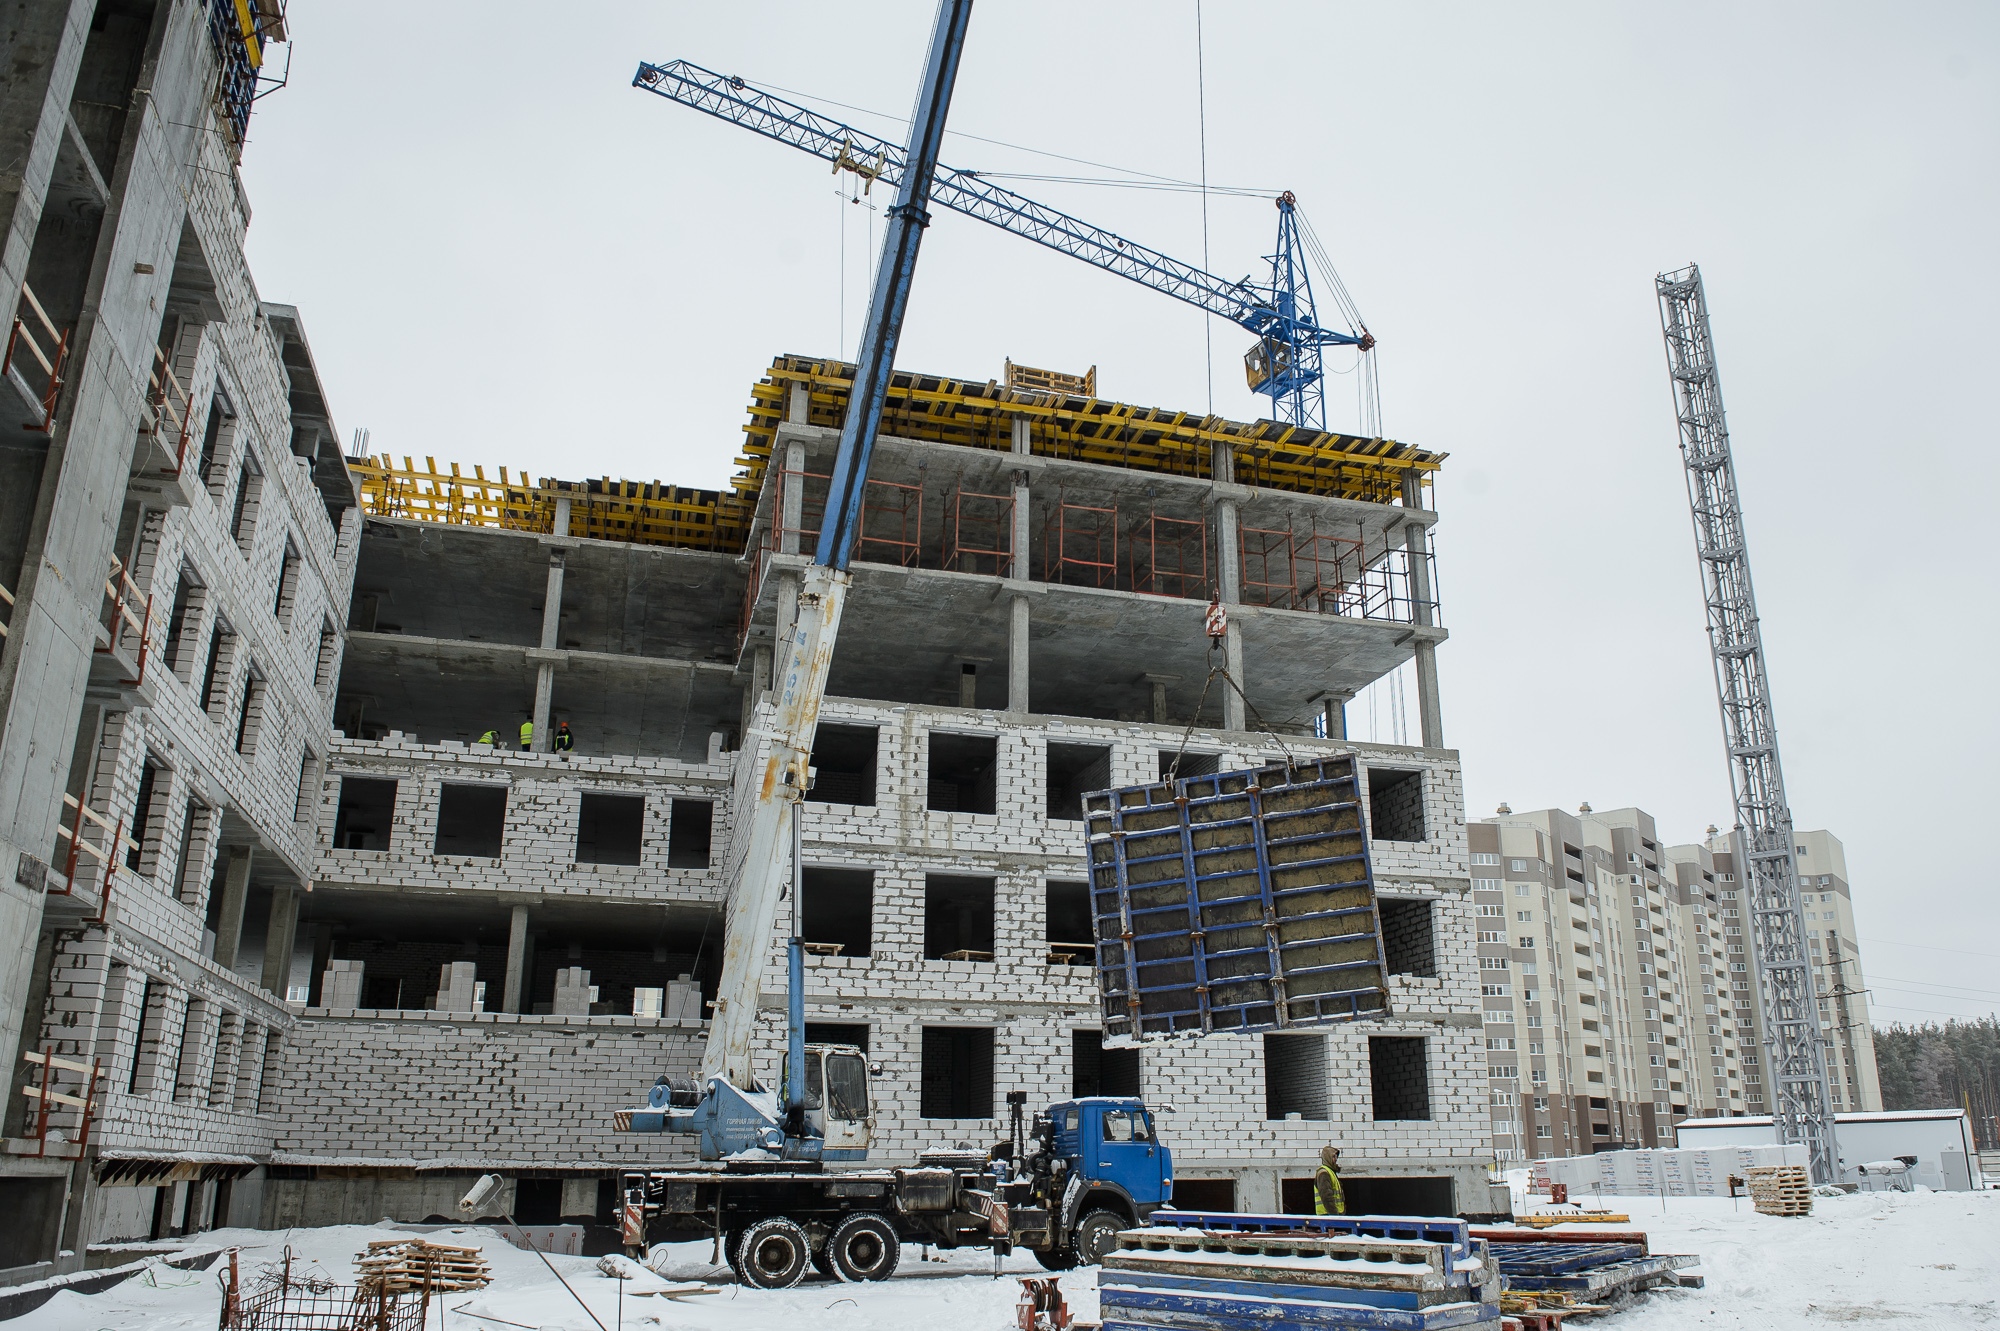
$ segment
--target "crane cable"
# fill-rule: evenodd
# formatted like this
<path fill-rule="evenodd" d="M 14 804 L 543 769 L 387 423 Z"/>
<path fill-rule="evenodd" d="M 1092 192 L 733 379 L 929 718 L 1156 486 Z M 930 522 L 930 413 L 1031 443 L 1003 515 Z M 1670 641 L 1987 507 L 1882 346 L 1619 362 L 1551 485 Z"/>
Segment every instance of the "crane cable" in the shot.
<path fill-rule="evenodd" d="M 1212 271 L 1210 253 L 1209 200 L 1206 147 L 1205 90 L 1205 57 L 1203 39 L 1202 0 L 1195 0 L 1199 150 L 1200 154 L 1200 183 L 1202 235 L 1202 266 L 1204 271 Z M 1213 339 L 1212 314 L 1204 309 L 1204 362 L 1206 389 L 1206 414 L 1214 416 Z"/>

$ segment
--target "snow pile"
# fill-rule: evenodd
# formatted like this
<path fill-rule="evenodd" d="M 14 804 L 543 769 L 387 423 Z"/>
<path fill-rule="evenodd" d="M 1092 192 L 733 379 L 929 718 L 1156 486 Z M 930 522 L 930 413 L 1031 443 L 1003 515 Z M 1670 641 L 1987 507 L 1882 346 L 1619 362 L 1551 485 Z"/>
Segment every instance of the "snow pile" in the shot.
<path fill-rule="evenodd" d="M 1700 1254 L 1706 1289 L 1655 1291 L 1622 1314 L 1591 1323 L 1608 1331 L 1685 1331 L 1691 1325 L 1749 1331 L 1825 1331 L 1830 1323 L 1893 1320 L 1927 1328 L 2000 1326 L 2000 1193 L 1884 1192 L 1817 1199 L 1809 1218 L 1758 1216 L 1744 1199 L 1605 1196 L 1604 1206 L 1631 1214 L 1631 1226 L 1648 1231 L 1654 1252 Z M 925 1262 L 916 1246 L 906 1248 L 900 1273 L 887 1282 L 851 1286 L 814 1277 L 789 1291 L 738 1288 L 706 1242 L 657 1249 L 644 1269 L 612 1262 L 623 1279 L 601 1272 L 596 1258 L 550 1256 L 549 1261 L 607 1328 L 636 1331 L 670 1327 L 706 1331 L 932 1331 L 999 1331 L 1013 1325 L 1019 1275 L 1045 1274 L 1031 1256 L 1018 1253 L 1004 1260 L 1005 1279 L 993 1280 L 990 1253 L 952 1252 Z M 537 1254 L 515 1248 L 496 1229 L 468 1226 L 433 1234 L 436 1240 L 479 1247 L 494 1271 L 494 1285 L 475 1293 L 444 1296 L 448 1331 L 596 1330 L 595 1325 Z M 5 1331 L 184 1331 L 216 1325 L 220 1295 L 214 1275 L 160 1271 L 157 1281 L 134 1280 L 97 1296 L 62 1294 L 7 1327 Z M 351 1284 L 354 1257 L 371 1239 L 408 1238 L 406 1231 L 354 1226 L 273 1232 L 228 1230 L 198 1236 L 190 1245 L 236 1245 L 246 1279 L 279 1260 L 289 1243 L 297 1270 Z M 1060 1282 L 1073 1314 L 1096 1319 L 1095 1270 L 1066 1273 Z M 641 1297 L 640 1289 L 703 1282 L 720 1292 L 669 1301 L 667 1293 Z"/>

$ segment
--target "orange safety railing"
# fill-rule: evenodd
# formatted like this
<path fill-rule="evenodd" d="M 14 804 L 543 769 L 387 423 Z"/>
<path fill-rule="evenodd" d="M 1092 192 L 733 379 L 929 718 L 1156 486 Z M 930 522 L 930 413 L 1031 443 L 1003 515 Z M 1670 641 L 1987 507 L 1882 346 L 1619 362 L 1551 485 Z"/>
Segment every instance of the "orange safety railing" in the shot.
<path fill-rule="evenodd" d="M 80 1159 L 87 1148 L 98 1105 L 98 1083 L 104 1075 L 101 1060 L 94 1058 L 88 1063 L 55 1055 L 50 1049 L 23 1051 L 23 1061 L 40 1068 L 38 1078 L 21 1089 L 35 1104 L 31 1138 L 36 1141 L 35 1156 L 49 1155 L 51 1132 L 66 1125 L 53 1121 L 68 1111 L 75 1116 L 75 1138 L 57 1145 L 63 1148 L 58 1158 Z M 75 1073 L 78 1084 L 70 1090 L 58 1090 L 57 1072 Z"/>
<path fill-rule="evenodd" d="M 5 613 L 4 617 L 0 617 L 0 639 L 4 639 L 8 635 L 11 618 L 15 603 L 15 596 L 4 585 L 0 585 L 0 607 L 4 607 Z"/>
<path fill-rule="evenodd" d="M 831 477 L 827 474 L 776 468 L 770 526 L 766 535 L 766 548 L 775 552 L 785 552 L 788 543 L 796 544 L 796 553 L 809 554 L 816 545 L 823 518 Z M 793 526 L 787 523 L 787 507 L 796 501 L 798 513 Z"/>
<path fill-rule="evenodd" d="M 1014 500 L 1012 495 L 995 495 L 965 490 L 961 484 L 954 489 L 946 515 L 946 529 L 944 533 L 942 567 L 956 571 L 1009 577 L 1016 576 L 1017 553 L 1013 550 Z"/>
<path fill-rule="evenodd" d="M 1296 538 L 1292 529 L 1263 529 L 1244 526 L 1239 528 L 1240 569 L 1239 576 L 1239 595 L 1245 604 L 1290 609 L 1298 606 L 1298 570 L 1295 555 Z"/>
<path fill-rule="evenodd" d="M 1043 582 L 1113 588 L 1117 581 L 1117 509 L 1113 506 L 1075 505 L 1059 499 L 1045 523 L 1043 536 L 1044 554 Z"/>
<path fill-rule="evenodd" d="M 10 376 L 20 376 L 15 361 L 16 351 L 25 349 L 39 366 L 46 381 L 39 393 L 23 376 L 20 381 L 29 389 L 29 395 L 39 399 L 42 419 L 29 425 L 47 434 L 53 432 L 55 410 L 70 349 L 68 329 L 59 331 L 24 280 L 8 338 L 4 358 L 0 358 L 0 371 Z M 25 318 L 30 313 L 41 330 L 41 337 Z M 44 336 L 49 345 L 43 346 Z"/>
<path fill-rule="evenodd" d="M 169 474 L 178 476 L 184 467 L 192 417 L 192 405 L 187 390 L 182 387 L 165 353 L 156 346 L 154 367 L 150 375 L 141 431 L 163 445 L 175 460 Z"/>
<path fill-rule="evenodd" d="M 1211 598 L 1207 556 L 1207 529 L 1204 520 L 1167 517 L 1155 513 L 1135 521 L 1127 533 L 1127 551 L 1132 591 L 1185 599 L 1207 600 Z"/>
<path fill-rule="evenodd" d="M 913 568 L 920 567 L 923 524 L 923 492 L 921 486 L 870 478 L 864 486 L 861 525 L 855 549 L 855 558 Z"/>
<path fill-rule="evenodd" d="M 152 598 L 137 587 L 121 560 L 114 557 L 105 585 L 105 602 L 101 622 L 108 635 L 106 644 L 96 648 L 97 653 L 108 654 L 116 653 L 128 631 L 136 638 L 137 652 L 136 671 L 133 678 L 122 682 L 135 687 L 143 682 L 150 649 L 150 630 L 152 611 Z"/>

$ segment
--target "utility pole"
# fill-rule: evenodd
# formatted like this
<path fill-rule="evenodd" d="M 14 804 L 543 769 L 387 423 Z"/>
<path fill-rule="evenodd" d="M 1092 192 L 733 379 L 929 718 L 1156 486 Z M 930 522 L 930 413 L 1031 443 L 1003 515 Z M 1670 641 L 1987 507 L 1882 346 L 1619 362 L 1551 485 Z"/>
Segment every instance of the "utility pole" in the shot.
<path fill-rule="evenodd" d="M 1706 605 L 1707 623 L 1737 819 L 1738 874 L 1752 926 L 1766 1041 L 1765 1052 L 1779 1142 L 1807 1145 L 1815 1184 L 1839 1183 L 1837 1148 L 1825 1049 L 1804 925 L 1791 814 L 1785 796 L 1770 691 L 1709 320 L 1699 270 L 1692 266 L 1656 277 L 1656 283 Z"/>

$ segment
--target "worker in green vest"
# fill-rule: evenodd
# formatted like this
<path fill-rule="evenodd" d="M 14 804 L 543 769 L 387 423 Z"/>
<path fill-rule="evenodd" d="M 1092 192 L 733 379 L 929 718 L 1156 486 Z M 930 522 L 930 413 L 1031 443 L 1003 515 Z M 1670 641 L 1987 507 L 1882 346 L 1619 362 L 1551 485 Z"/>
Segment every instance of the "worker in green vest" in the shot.
<path fill-rule="evenodd" d="M 519 732 L 520 742 L 520 750 L 524 752 L 529 751 L 532 747 L 534 732 L 532 716 L 522 722 Z"/>
<path fill-rule="evenodd" d="M 497 747 L 499 743 L 496 729 L 488 729 L 480 735 L 476 743 L 492 747 Z"/>
<path fill-rule="evenodd" d="M 1314 1176 L 1315 1215 L 1342 1215 L 1346 1213 L 1343 1188 L 1338 1174 L 1339 1149 L 1331 1145 L 1322 1148 L 1320 1155 L 1321 1163 Z"/>

